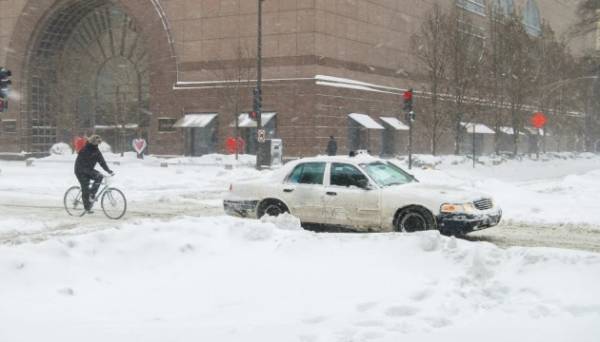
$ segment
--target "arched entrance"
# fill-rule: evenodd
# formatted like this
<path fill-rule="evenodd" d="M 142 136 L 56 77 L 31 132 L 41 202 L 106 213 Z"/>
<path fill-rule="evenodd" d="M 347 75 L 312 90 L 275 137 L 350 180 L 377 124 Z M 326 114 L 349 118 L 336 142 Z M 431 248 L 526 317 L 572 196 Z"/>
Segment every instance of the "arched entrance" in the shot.
<path fill-rule="evenodd" d="M 31 151 L 46 151 L 57 141 L 69 141 L 73 135 L 84 131 L 101 133 L 115 150 L 123 150 L 139 128 L 147 127 L 150 91 L 149 86 L 149 58 L 144 37 L 133 19 L 115 2 L 108 0 L 66 0 L 61 2 L 48 14 L 28 51 L 25 82 L 27 98 L 25 110 L 26 116 L 25 130 Z"/>

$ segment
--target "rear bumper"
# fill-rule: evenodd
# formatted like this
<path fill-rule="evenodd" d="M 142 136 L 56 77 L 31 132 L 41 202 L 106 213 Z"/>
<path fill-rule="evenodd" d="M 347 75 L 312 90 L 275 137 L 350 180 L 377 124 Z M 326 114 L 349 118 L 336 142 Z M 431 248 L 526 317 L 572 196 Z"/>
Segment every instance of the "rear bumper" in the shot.
<path fill-rule="evenodd" d="M 495 226 L 500 222 L 502 215 L 502 211 L 498 209 L 489 212 L 474 214 L 455 213 L 449 214 L 441 214 L 437 216 L 438 228 L 443 234 L 450 235 L 460 235 L 479 230 Z"/>
<path fill-rule="evenodd" d="M 229 215 L 243 217 L 256 217 L 256 213 L 258 202 L 257 200 L 224 200 L 223 203 L 224 207 L 224 211 Z"/>

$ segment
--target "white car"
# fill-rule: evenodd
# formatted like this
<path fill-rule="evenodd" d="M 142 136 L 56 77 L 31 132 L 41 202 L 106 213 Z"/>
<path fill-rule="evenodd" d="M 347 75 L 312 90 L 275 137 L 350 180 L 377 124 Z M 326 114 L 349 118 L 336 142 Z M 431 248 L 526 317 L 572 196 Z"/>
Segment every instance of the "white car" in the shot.
<path fill-rule="evenodd" d="M 409 232 L 422 230 L 437 229 L 444 234 L 458 235 L 494 226 L 500 221 L 502 212 L 490 197 L 482 194 L 450 187 L 429 185 L 418 182 L 414 177 L 389 161 L 366 155 L 360 155 L 353 157 L 338 156 L 306 158 L 291 162 L 267 178 L 231 184 L 229 192 L 224 201 L 224 208 L 227 214 L 245 217 L 261 217 L 266 214 L 275 216 L 287 212 L 299 218 L 303 224 L 309 226 L 313 224 L 342 227 L 358 231 L 402 231 Z"/>

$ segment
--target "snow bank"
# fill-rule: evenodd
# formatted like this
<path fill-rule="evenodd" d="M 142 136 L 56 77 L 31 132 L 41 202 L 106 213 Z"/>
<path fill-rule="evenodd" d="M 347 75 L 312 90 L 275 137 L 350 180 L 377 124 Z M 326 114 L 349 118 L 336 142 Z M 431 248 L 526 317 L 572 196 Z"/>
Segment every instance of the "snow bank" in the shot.
<path fill-rule="evenodd" d="M 548 249 L 515 248 L 503 250 L 486 243 L 472 243 L 441 236 L 435 232 L 416 234 L 318 234 L 302 231 L 291 217 L 259 221 L 220 217 L 180 218 L 169 222 L 158 220 L 138 220 L 120 225 L 116 229 L 33 244 L 0 245 L 0 340 L 5 341 L 166 341 L 453 341 L 566 341 L 596 341 L 600 333 L 600 295 L 597 290 L 600 279 L 600 256 L 596 254 Z"/>
<path fill-rule="evenodd" d="M 600 156 L 588 153 L 577 154 L 573 153 L 553 153 L 542 155 L 539 161 L 531 158 L 511 159 L 504 157 L 481 157 L 474 169 L 470 158 L 462 156 L 442 156 L 416 155 L 412 172 L 420 180 L 428 183 L 448 185 L 475 189 L 492 195 L 502 207 L 505 220 L 531 223 L 572 224 L 587 224 L 597 227 L 600 223 L 600 212 L 598 204 L 600 200 Z M 407 161 L 403 159 L 397 162 L 402 167 L 407 168 Z"/>
<path fill-rule="evenodd" d="M 145 155 L 143 160 L 138 159 L 136 152 L 125 152 L 122 157 L 120 153 L 112 153 L 109 146 L 107 151 L 103 151 L 103 155 L 107 162 L 111 163 L 130 164 L 136 164 L 157 165 L 164 163 L 171 165 L 187 165 L 210 166 L 222 166 L 226 165 L 247 166 L 254 166 L 257 158 L 253 155 L 239 155 L 236 161 L 235 155 L 209 154 L 197 157 L 169 156 L 165 156 Z M 40 164 L 51 162 L 74 162 L 78 154 L 70 154 L 64 153 L 62 154 L 54 154 L 47 157 L 35 160 L 35 163 Z"/>

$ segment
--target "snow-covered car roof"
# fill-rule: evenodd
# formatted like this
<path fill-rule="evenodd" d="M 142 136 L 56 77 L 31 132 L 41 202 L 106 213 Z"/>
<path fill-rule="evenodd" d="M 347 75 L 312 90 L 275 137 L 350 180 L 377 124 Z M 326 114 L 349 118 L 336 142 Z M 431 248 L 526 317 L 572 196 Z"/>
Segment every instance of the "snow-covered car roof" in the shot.
<path fill-rule="evenodd" d="M 327 156 L 323 155 L 321 156 L 309 157 L 303 158 L 293 161 L 294 165 L 304 162 L 332 162 L 349 163 L 353 164 L 360 163 L 380 161 L 385 162 L 383 159 L 366 154 L 358 154 L 354 157 L 346 156 Z"/>

